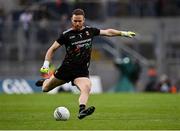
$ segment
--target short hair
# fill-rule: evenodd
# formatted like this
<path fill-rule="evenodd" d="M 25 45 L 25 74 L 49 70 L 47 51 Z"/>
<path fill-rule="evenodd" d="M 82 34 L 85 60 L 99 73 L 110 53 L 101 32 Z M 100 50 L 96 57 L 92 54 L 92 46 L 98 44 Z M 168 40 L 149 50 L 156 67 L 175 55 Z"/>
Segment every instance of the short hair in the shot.
<path fill-rule="evenodd" d="M 77 8 L 79 9 L 75 9 L 72 13 L 72 15 L 83 15 L 85 18 L 85 14 L 83 9 Z"/>

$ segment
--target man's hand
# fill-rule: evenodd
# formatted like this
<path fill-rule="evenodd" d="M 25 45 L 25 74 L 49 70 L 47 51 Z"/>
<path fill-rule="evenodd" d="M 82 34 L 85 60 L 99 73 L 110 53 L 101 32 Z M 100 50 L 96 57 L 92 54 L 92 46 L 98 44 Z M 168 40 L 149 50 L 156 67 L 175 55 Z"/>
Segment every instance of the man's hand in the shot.
<path fill-rule="evenodd" d="M 127 31 L 121 31 L 121 36 L 123 36 L 131 38 L 135 36 L 137 34 L 135 32 Z"/>
<path fill-rule="evenodd" d="M 49 72 L 49 68 L 41 67 L 40 72 L 46 74 Z"/>
<path fill-rule="evenodd" d="M 128 31 L 127 33 L 128 35 L 126 36 L 131 38 L 135 36 L 136 35 L 135 32 Z"/>
<path fill-rule="evenodd" d="M 44 74 L 49 73 L 49 63 L 50 65 L 49 61 L 45 60 L 43 65 L 40 70 L 41 73 L 46 73 Z"/>

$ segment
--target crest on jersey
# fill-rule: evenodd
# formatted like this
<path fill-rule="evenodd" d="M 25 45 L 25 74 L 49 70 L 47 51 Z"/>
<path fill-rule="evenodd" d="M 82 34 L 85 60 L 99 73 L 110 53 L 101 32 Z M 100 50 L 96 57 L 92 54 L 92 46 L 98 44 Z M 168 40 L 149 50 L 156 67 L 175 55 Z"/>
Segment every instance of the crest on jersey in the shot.
<path fill-rule="evenodd" d="M 89 36 L 90 35 L 88 31 L 86 31 L 86 35 Z"/>

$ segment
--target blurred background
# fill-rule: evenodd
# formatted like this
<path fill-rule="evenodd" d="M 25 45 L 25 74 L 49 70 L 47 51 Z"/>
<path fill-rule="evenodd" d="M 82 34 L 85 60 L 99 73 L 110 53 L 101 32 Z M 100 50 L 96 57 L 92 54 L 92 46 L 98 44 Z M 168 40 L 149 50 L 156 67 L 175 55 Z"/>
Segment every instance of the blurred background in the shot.
<path fill-rule="evenodd" d="M 83 8 L 86 14 L 86 25 L 88 25 L 102 29 L 111 28 L 126 31 L 130 30 L 136 32 L 137 36 L 132 39 L 120 37 L 115 37 L 111 38 L 107 37 L 96 37 L 94 40 L 90 70 L 90 74 L 95 80 L 95 82 L 100 89 L 99 92 L 142 92 L 146 91 L 151 92 L 166 92 L 175 93 L 179 91 L 180 85 L 180 0 L 96 0 L 0 0 L 0 80 L 1 92 L 12 93 L 17 93 L 25 91 L 27 93 L 36 90 L 34 86 L 34 81 L 42 77 L 39 70 L 43 63 L 45 54 L 50 45 L 58 38 L 59 34 L 70 27 L 70 19 L 72 10 L 76 8 Z M 65 47 L 57 51 L 53 59 L 53 63 L 52 70 L 62 63 L 65 53 Z"/>

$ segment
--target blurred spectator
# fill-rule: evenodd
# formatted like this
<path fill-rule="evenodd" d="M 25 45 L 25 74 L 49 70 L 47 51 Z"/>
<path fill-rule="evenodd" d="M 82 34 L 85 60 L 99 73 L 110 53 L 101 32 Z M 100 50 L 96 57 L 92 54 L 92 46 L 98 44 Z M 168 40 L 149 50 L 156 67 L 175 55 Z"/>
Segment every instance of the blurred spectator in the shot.
<path fill-rule="evenodd" d="M 120 77 L 116 87 L 115 90 L 115 91 L 119 92 L 117 91 L 134 91 L 135 89 L 136 83 L 139 77 L 141 70 L 141 68 L 138 62 L 136 61 L 131 61 L 133 60 L 128 57 L 126 57 L 122 59 L 117 59 L 115 60 L 115 64 L 119 71 L 121 75 L 121 77 Z"/>
<path fill-rule="evenodd" d="M 147 73 L 148 78 L 148 82 L 145 88 L 145 91 L 149 91 L 152 92 L 156 91 L 157 76 L 157 72 L 155 67 L 154 66 L 150 66 Z"/>
<path fill-rule="evenodd" d="M 37 38 L 39 42 L 43 45 L 43 44 L 47 44 L 49 39 L 48 35 L 49 36 L 48 28 L 49 24 L 49 20 L 45 17 L 43 18 L 39 21 L 39 26 L 37 34 Z"/>
<path fill-rule="evenodd" d="M 157 85 L 156 90 L 160 92 L 165 92 L 176 93 L 176 87 L 171 85 L 173 84 L 172 83 L 168 76 L 165 74 L 164 74 L 160 76 L 160 79 L 158 84 Z"/>
<path fill-rule="evenodd" d="M 20 15 L 25 11 L 19 10 L 13 10 L 8 16 L 10 21 L 12 21 L 12 31 L 16 32 L 20 24 L 19 25 Z"/>
<path fill-rule="evenodd" d="M 139 78 L 141 71 L 141 67 L 138 61 L 136 59 L 134 62 L 133 60 L 133 65 L 134 65 L 133 69 L 129 78 L 131 82 L 135 85 L 136 85 L 136 84 L 139 79 Z"/>
<path fill-rule="evenodd" d="M 64 13 L 61 17 L 60 22 L 60 33 L 61 33 L 65 30 L 67 29 L 68 23 L 68 16 L 65 14 Z"/>
<path fill-rule="evenodd" d="M 30 32 L 31 24 L 33 16 L 31 12 L 29 11 L 31 10 L 26 10 L 25 12 L 20 15 L 20 19 L 19 19 L 22 24 L 22 26 L 27 43 L 28 42 L 30 37 Z"/>
<path fill-rule="evenodd" d="M 178 93 L 180 90 L 180 79 L 177 79 L 176 83 L 175 84 L 177 91 Z"/>

